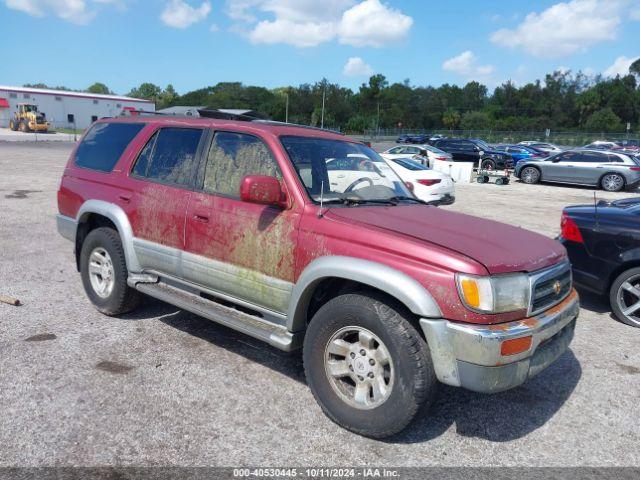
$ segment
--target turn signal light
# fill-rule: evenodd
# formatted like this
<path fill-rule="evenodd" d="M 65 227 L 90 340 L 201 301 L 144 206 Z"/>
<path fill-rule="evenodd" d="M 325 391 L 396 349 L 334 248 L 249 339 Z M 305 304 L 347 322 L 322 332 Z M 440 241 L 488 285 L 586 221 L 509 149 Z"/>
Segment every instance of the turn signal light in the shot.
<path fill-rule="evenodd" d="M 439 179 L 420 179 L 422 180 L 417 180 L 418 183 L 422 185 L 428 186 L 432 186 L 441 182 L 441 180 Z"/>
<path fill-rule="evenodd" d="M 464 298 L 468 305 L 474 308 L 478 308 L 480 305 L 480 295 L 478 286 L 477 282 L 472 279 L 466 278 L 461 281 L 461 287 Z"/>
<path fill-rule="evenodd" d="M 561 235 L 564 239 L 575 242 L 580 243 L 584 243 L 582 235 L 577 225 L 573 219 L 564 211 L 561 218 Z"/>
<path fill-rule="evenodd" d="M 506 340 L 502 342 L 501 349 L 501 356 L 509 356 L 518 354 L 529 350 L 532 344 L 532 336 L 527 336 L 514 339 Z"/>

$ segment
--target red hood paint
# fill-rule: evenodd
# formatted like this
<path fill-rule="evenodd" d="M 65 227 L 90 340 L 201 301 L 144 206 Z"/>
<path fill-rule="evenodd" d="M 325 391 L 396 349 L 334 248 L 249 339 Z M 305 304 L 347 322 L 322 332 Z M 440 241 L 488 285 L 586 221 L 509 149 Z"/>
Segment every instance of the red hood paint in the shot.
<path fill-rule="evenodd" d="M 376 207 L 359 206 L 330 209 L 325 215 L 336 220 L 362 224 L 394 232 L 454 250 L 479 262 L 492 274 L 497 274 L 521 271 L 532 272 L 555 264 L 566 257 L 566 251 L 560 243 L 542 235 L 520 228 L 468 215 L 444 210 L 436 207 L 416 205 L 414 206 Z"/>

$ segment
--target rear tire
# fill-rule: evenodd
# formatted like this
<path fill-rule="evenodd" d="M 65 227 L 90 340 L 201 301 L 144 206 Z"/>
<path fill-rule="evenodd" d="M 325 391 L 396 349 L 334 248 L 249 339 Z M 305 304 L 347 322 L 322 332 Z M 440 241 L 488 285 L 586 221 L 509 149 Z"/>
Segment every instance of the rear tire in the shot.
<path fill-rule="evenodd" d="M 134 309 L 140 304 L 141 293 L 129 287 L 127 283 L 128 272 L 126 264 L 124 250 L 118 232 L 109 227 L 102 227 L 91 231 L 83 242 L 80 257 L 80 271 L 83 284 L 86 294 L 97 309 L 105 315 L 113 316 L 125 313 Z"/>
<path fill-rule="evenodd" d="M 357 294 L 345 294 L 334 298 L 321 307 L 311 320 L 305 336 L 303 354 L 305 372 L 308 384 L 316 400 L 326 415 L 335 423 L 358 434 L 374 438 L 388 437 L 403 430 L 421 409 L 430 405 L 436 394 L 437 382 L 427 343 L 410 322 L 400 305 L 374 292 Z"/>
<path fill-rule="evenodd" d="M 14 120 L 12 119 L 10 119 L 9 126 L 10 130 L 15 131 L 19 130 L 18 129 L 18 126 Z"/>
<path fill-rule="evenodd" d="M 628 325 L 635 327 L 640 327 L 640 267 L 638 268 L 632 268 L 619 275 L 614 281 L 611 287 L 609 298 L 613 313 L 619 320 Z M 630 312 L 628 310 L 636 305 L 638 306 L 637 310 Z"/>
<path fill-rule="evenodd" d="M 535 167 L 524 167 L 520 173 L 520 178 L 524 183 L 529 184 L 534 184 L 539 183 L 540 179 L 540 171 Z"/>
<path fill-rule="evenodd" d="M 625 183 L 624 177 L 622 175 L 615 173 L 611 173 L 603 176 L 600 183 L 602 188 L 606 191 L 617 192 L 623 190 Z"/>

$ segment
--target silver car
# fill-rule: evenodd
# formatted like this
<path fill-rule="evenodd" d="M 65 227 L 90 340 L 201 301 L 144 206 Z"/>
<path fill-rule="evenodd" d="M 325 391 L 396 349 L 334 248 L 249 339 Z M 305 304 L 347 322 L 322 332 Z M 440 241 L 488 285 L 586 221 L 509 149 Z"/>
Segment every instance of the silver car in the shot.
<path fill-rule="evenodd" d="M 609 191 L 619 191 L 625 188 L 635 188 L 640 182 L 640 158 L 624 153 L 612 151 L 585 149 L 578 149 L 567 151 L 542 159 L 523 160 L 517 163 L 514 174 L 525 183 L 532 184 L 542 181 L 597 186 Z"/>

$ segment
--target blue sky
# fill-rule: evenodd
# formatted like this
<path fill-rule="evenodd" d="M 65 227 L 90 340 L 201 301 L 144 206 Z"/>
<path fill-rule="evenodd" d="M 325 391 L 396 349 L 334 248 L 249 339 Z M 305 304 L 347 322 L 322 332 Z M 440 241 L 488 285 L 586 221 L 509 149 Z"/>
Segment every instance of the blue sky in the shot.
<path fill-rule="evenodd" d="M 630 62 L 640 55 L 640 0 L 495 1 L 459 0 L 432 2 L 413 0 L 0 0 L 0 23 L 2 28 L 0 84 L 15 85 L 40 82 L 80 89 L 96 81 L 104 82 L 117 93 L 125 93 L 145 80 L 164 86 L 170 83 L 181 93 L 223 81 L 241 81 L 246 84 L 274 87 L 317 81 L 323 77 L 354 89 L 372 73 L 383 73 L 392 82 L 409 78 L 413 85 L 463 84 L 474 79 L 493 87 L 509 79 L 521 84 L 560 68 L 612 75 L 626 71 Z"/>

